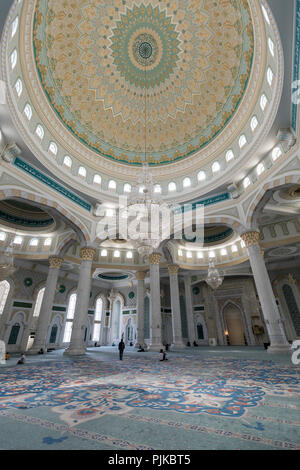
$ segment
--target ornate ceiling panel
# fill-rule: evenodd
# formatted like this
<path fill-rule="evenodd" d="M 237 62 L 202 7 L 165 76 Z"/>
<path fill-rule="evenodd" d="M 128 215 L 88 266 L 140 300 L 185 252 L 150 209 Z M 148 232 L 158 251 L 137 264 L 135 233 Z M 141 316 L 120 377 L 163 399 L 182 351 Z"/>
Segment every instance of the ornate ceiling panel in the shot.
<path fill-rule="evenodd" d="M 205 147 L 223 130 L 235 113 L 246 90 L 251 71 L 254 47 L 254 36 L 251 16 L 247 0 L 223 0 L 221 9 L 218 2 L 210 0 L 179 0 L 143 2 L 128 0 L 63 0 L 37 0 L 34 11 L 33 38 L 35 60 L 41 83 L 50 105 L 66 128 L 82 143 L 99 156 L 131 164 L 139 164 L 145 159 L 145 91 L 147 95 L 147 159 L 153 164 L 167 163 L 183 159 Z"/>

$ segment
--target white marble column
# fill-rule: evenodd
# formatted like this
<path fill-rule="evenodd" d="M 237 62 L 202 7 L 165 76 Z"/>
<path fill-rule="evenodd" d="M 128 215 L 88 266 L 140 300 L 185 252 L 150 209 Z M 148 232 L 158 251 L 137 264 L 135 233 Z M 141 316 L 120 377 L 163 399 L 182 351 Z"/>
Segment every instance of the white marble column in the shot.
<path fill-rule="evenodd" d="M 158 351 L 163 348 L 162 341 L 162 322 L 161 309 L 160 286 L 160 281 L 159 264 L 161 256 L 159 253 L 154 253 L 149 256 L 150 268 L 150 288 L 151 310 L 151 321 L 150 325 L 151 331 L 151 343 L 150 350 Z"/>
<path fill-rule="evenodd" d="M 170 281 L 170 292 L 171 300 L 172 318 L 173 340 L 173 346 L 176 348 L 180 348 L 185 347 L 182 337 L 182 331 L 181 316 L 180 303 L 179 290 L 178 277 L 179 265 L 169 265 L 168 269 Z"/>
<path fill-rule="evenodd" d="M 188 276 L 184 278 L 185 293 L 186 311 L 187 316 L 188 336 L 188 340 L 192 347 L 194 340 L 195 342 L 195 332 L 194 317 L 193 308 L 192 295 L 191 284 L 191 280 L 190 276 Z"/>
<path fill-rule="evenodd" d="M 81 263 L 79 273 L 79 279 L 77 291 L 77 298 L 70 344 L 68 348 L 65 350 L 64 354 L 69 355 L 80 355 L 85 354 L 86 348 L 84 341 L 84 336 L 87 320 L 91 283 L 91 274 L 92 262 L 96 251 L 92 248 L 86 247 L 80 249 Z"/>
<path fill-rule="evenodd" d="M 146 272 L 136 271 L 137 287 L 137 317 L 136 315 L 137 321 L 137 332 L 136 346 L 137 348 L 140 344 L 142 347 L 146 347 L 144 339 L 144 308 L 145 286 L 145 282 Z"/>
<path fill-rule="evenodd" d="M 259 232 L 255 231 L 250 231 L 241 235 L 241 237 L 245 243 L 257 290 L 270 341 L 270 345 L 268 349 L 268 353 L 281 353 L 290 352 L 290 346 L 286 338 L 278 309 L 272 288 L 268 272 L 266 268 L 265 264 L 259 243 Z"/>
<path fill-rule="evenodd" d="M 34 342 L 32 348 L 27 352 L 30 354 L 37 354 L 41 347 L 44 351 L 46 348 L 46 343 L 48 330 L 51 319 L 52 309 L 56 292 L 56 289 L 59 272 L 63 259 L 52 255 L 49 259 L 49 269 L 44 293 L 41 305 L 35 337 Z"/>

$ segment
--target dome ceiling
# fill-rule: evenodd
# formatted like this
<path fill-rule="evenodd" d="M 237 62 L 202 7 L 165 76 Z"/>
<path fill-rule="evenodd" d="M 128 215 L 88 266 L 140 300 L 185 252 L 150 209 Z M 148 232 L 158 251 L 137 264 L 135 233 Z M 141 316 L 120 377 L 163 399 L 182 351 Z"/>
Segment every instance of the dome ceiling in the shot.
<path fill-rule="evenodd" d="M 211 0 L 178 0 L 143 2 L 128 0 L 75 0 L 38 0 L 35 7 L 33 39 L 36 65 L 42 86 L 50 104 L 63 124 L 79 141 L 97 154 L 99 158 L 103 157 L 128 164 L 141 164 L 145 158 L 145 90 L 147 95 L 147 160 L 156 165 L 183 159 L 200 150 L 214 139 L 225 127 L 235 113 L 246 90 L 251 70 L 254 46 L 252 21 L 247 0 L 223 0 L 221 9 L 219 2 Z"/>

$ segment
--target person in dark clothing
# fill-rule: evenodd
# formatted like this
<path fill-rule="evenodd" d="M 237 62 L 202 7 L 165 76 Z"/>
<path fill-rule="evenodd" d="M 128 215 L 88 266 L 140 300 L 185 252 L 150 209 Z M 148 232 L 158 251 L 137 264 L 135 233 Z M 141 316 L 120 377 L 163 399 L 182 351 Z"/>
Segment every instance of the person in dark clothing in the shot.
<path fill-rule="evenodd" d="M 123 358 L 123 353 L 125 348 L 125 344 L 123 340 L 122 338 L 118 346 L 119 352 L 119 357 L 121 361 Z"/>
<path fill-rule="evenodd" d="M 166 352 L 162 351 L 164 350 L 162 348 L 160 351 L 160 361 L 164 361 L 168 360 L 167 357 Z"/>

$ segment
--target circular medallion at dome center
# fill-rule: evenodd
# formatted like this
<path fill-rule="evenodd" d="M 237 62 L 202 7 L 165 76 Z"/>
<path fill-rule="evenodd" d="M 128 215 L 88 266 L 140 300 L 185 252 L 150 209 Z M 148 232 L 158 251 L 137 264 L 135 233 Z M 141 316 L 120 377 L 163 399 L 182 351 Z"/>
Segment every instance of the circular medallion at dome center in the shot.
<path fill-rule="evenodd" d="M 139 55 L 144 59 L 148 59 L 151 57 L 152 53 L 152 47 L 150 43 L 148 42 L 142 42 L 139 47 Z"/>

